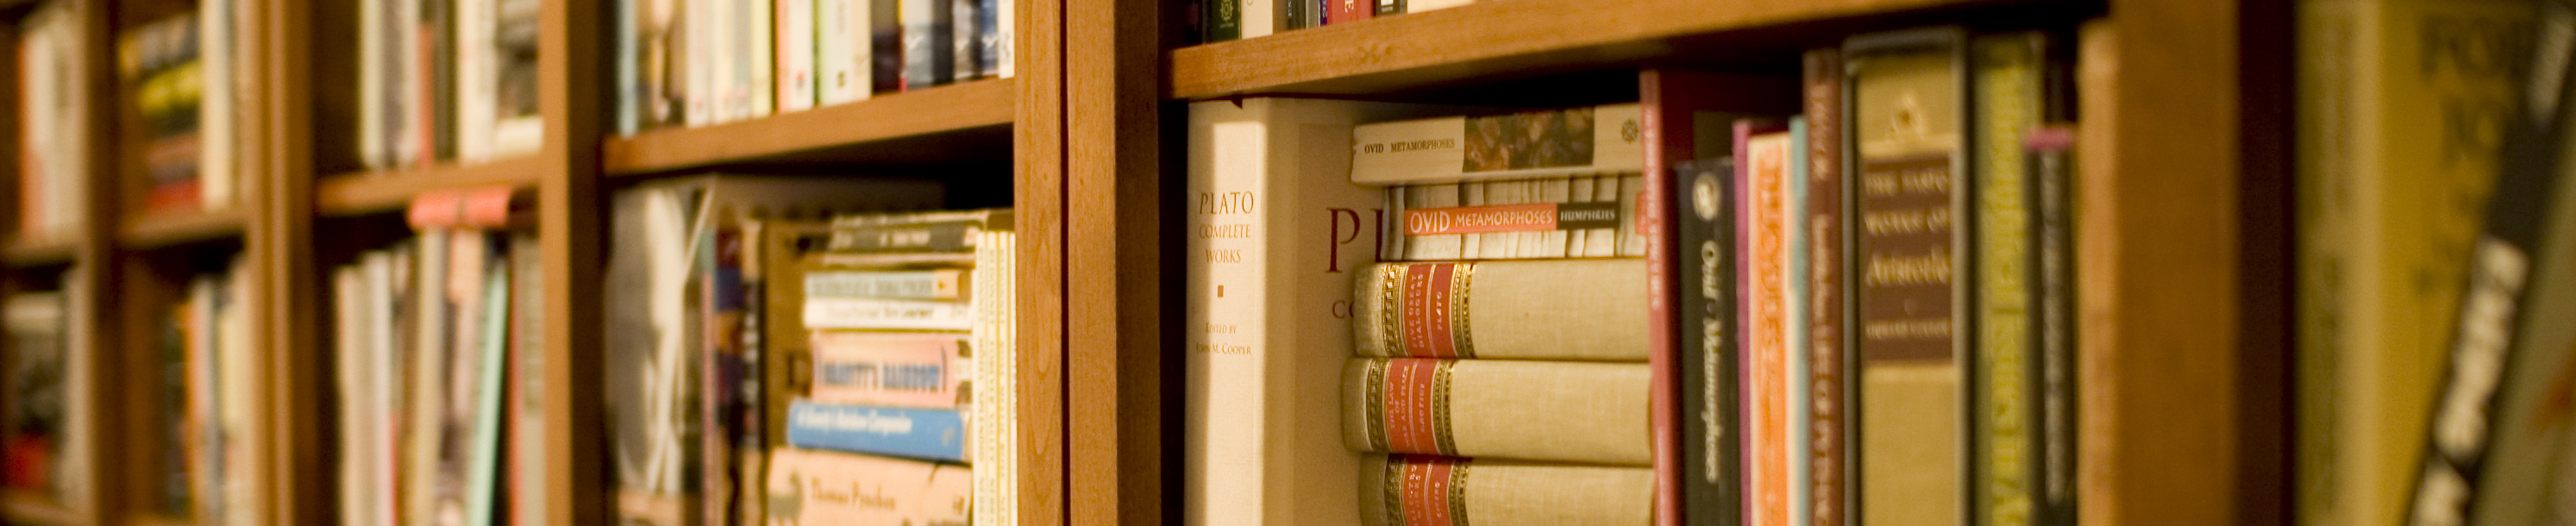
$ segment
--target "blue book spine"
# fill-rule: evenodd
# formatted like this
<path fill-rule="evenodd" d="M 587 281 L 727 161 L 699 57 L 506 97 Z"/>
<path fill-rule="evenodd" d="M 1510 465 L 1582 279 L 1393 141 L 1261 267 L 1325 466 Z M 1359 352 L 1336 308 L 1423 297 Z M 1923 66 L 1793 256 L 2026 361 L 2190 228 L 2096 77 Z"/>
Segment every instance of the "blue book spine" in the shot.
<path fill-rule="evenodd" d="M 962 463 L 966 461 L 966 421 L 962 411 L 947 409 L 919 409 L 819 403 L 799 400 L 792 404 L 787 423 L 787 442 L 795 447 Z"/>

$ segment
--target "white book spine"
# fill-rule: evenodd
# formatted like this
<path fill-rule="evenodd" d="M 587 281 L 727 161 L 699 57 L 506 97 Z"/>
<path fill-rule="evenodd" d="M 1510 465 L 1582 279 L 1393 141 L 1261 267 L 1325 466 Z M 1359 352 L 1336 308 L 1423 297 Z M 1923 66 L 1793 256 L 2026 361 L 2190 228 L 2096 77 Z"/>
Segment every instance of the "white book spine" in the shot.
<path fill-rule="evenodd" d="M 696 127 L 713 123 L 716 103 L 714 91 L 714 22 L 717 0 L 683 0 L 681 13 L 683 30 L 681 35 L 685 78 L 683 123 L 687 126 Z"/>
<path fill-rule="evenodd" d="M 341 524 L 352 526 L 362 525 L 371 514 L 369 493 L 361 489 L 372 478 L 373 464 L 362 460 L 361 451 L 377 439 L 371 435 L 369 411 L 371 407 L 359 401 L 368 400 L 365 372 L 371 365 L 361 343 L 366 341 L 364 317 L 361 313 L 366 304 L 364 267 L 349 264 L 335 269 L 333 279 L 335 341 L 334 350 L 335 374 L 339 405 L 340 451 L 348 452 L 339 466 Z"/>
<path fill-rule="evenodd" d="M 770 115 L 775 112 L 777 75 L 775 41 L 775 13 L 772 0 L 738 0 L 745 17 L 739 24 L 743 31 L 736 37 L 744 47 L 738 67 L 745 75 L 740 91 L 746 98 L 743 118 L 753 118 Z"/>
<path fill-rule="evenodd" d="M 870 41 L 867 30 L 867 10 L 863 0 L 813 0 L 815 5 L 817 44 L 814 57 L 817 73 L 817 91 L 818 105 L 830 105 L 862 100 L 869 96 L 871 81 L 867 60 Z"/>
<path fill-rule="evenodd" d="M 1270 35 L 1279 30 L 1284 19 L 1284 2 L 1297 0 L 1241 0 L 1240 38 L 1247 39 Z"/>
<path fill-rule="evenodd" d="M 999 78 L 1011 78 L 1015 76 L 1016 51 L 1016 0 L 996 0 L 999 11 L 997 16 L 998 34 L 995 38 L 997 43 L 996 58 L 999 62 Z"/>
<path fill-rule="evenodd" d="M 715 66 L 710 82 L 717 96 L 711 122 L 722 123 L 739 120 L 747 114 L 748 97 L 741 92 L 747 87 L 747 79 L 741 65 L 743 54 L 741 20 L 745 13 L 739 5 L 749 0 L 715 0 L 709 12 L 713 28 L 711 33 L 713 45 L 711 52 Z"/>
<path fill-rule="evenodd" d="M 496 79 L 495 10 L 494 0 L 455 0 L 454 49 L 456 93 L 456 141 L 459 160 L 467 162 L 485 161 L 492 158 L 494 147 L 492 132 L 497 118 L 498 106 L 495 100 L 499 86 Z"/>
<path fill-rule="evenodd" d="M 808 329 L 854 329 L 967 331 L 973 329 L 973 312 L 969 302 L 851 298 L 808 298 L 804 306 L 803 320 Z"/>
<path fill-rule="evenodd" d="M 236 66 L 234 12 L 241 3 L 236 0 L 204 0 L 198 15 L 201 61 L 203 74 L 202 97 L 198 111 L 202 138 L 200 150 L 200 206 L 209 211 L 231 206 L 234 192 L 234 160 L 237 141 L 235 116 L 240 109 L 237 104 Z"/>
<path fill-rule="evenodd" d="M 775 0 L 777 26 L 776 30 L 777 108 L 780 113 L 809 109 L 815 105 L 818 82 L 815 73 L 817 50 L 815 46 L 817 35 L 816 12 L 817 0 Z"/>

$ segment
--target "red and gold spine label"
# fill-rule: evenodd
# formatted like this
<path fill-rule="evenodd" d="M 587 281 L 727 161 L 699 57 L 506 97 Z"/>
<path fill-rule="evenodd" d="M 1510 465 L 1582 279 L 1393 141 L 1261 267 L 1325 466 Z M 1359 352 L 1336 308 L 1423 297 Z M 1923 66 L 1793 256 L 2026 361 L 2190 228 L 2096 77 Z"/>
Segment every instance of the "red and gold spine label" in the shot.
<path fill-rule="evenodd" d="M 1390 455 L 1383 475 L 1386 479 L 1387 524 L 1399 524 L 1407 526 L 1453 526 L 1470 524 L 1466 508 L 1465 487 L 1471 464 L 1469 460 L 1450 457 L 1419 455 Z"/>
<path fill-rule="evenodd" d="M 1454 360 L 1398 358 L 1368 361 L 1365 383 L 1369 428 L 1366 434 L 1372 448 L 1397 453 L 1455 455 L 1456 451 L 1449 420 L 1449 390 Z"/>
<path fill-rule="evenodd" d="M 1401 349 L 1406 356 L 1429 358 L 1474 358 L 1474 354 L 1468 318 L 1468 304 L 1475 264 L 1471 263 L 1427 263 L 1385 266 L 1380 279 L 1385 280 L 1380 291 L 1396 296 L 1385 303 L 1393 312 L 1384 319 L 1393 320 L 1380 336 L 1384 349 Z"/>
<path fill-rule="evenodd" d="M 1571 203 L 1528 203 L 1406 210 L 1402 218 L 1405 232 L 1410 235 L 1434 235 L 1512 232 L 1535 232 L 1618 227 L 1622 214 L 1617 201 Z"/>

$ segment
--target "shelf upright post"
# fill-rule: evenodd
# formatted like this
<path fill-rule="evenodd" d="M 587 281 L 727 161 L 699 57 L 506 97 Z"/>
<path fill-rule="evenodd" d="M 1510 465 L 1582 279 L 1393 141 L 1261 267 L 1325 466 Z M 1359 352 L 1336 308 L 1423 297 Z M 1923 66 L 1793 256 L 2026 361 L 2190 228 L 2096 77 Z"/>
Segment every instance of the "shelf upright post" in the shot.
<path fill-rule="evenodd" d="M 601 398 L 601 295 L 598 269 L 602 267 L 601 145 L 605 95 L 602 26 L 611 19 L 610 0 L 546 0 L 539 10 L 539 107 L 545 127 L 537 195 L 544 315 L 542 373 L 544 379 L 545 449 L 548 523 L 576 526 L 606 524 L 610 516 L 606 469 L 608 442 Z"/>
<path fill-rule="evenodd" d="M 1012 415 L 1017 424 L 1018 464 L 1022 470 L 1016 493 L 1020 497 L 1019 515 L 1009 522 L 1030 526 L 1067 524 L 1069 468 L 1072 463 L 1066 432 L 1068 342 L 1066 316 L 1072 309 L 1066 294 L 1066 178 L 1069 166 L 1067 119 L 1064 0 L 1003 0 L 1015 2 L 1014 73 L 1018 89 L 1014 97 L 1014 218 L 1017 248 L 1017 328 L 1020 414 Z"/>
<path fill-rule="evenodd" d="M 118 265 L 114 235 L 117 223 L 116 146 L 115 97 L 101 95 L 115 80 L 112 0 L 70 0 L 80 22 L 81 83 L 89 91 L 82 112 L 90 133 L 83 153 L 92 179 L 83 185 L 81 222 L 73 236 L 72 265 L 82 268 L 77 281 L 63 284 L 66 291 L 89 298 L 78 312 L 70 312 L 70 330 L 85 336 L 89 349 L 72 349 L 67 354 L 66 368 L 78 387 L 70 401 L 72 414 L 86 415 L 68 436 L 88 442 L 77 446 L 83 454 L 72 461 L 81 464 L 91 474 L 87 484 L 74 490 L 72 507 L 78 516 L 96 525 L 125 519 L 131 496 L 141 494 L 146 479 L 135 478 L 145 471 L 129 467 L 108 438 L 126 436 L 126 426 L 140 426 L 143 416 L 118 409 L 133 408 L 125 382 L 107 381 L 143 359 L 120 351 L 116 320 L 121 302 L 116 301 Z"/>
<path fill-rule="evenodd" d="M 1083 278 L 1064 281 L 1066 339 L 1065 391 L 1071 524 L 1177 524 L 1179 503 L 1167 486 L 1179 484 L 1178 462 L 1167 462 L 1181 444 L 1167 441 L 1182 409 L 1175 392 L 1164 389 L 1180 380 L 1178 288 L 1185 266 L 1178 258 L 1181 236 L 1167 230 L 1166 203 L 1177 202 L 1179 177 L 1166 177 L 1183 163 L 1169 162 L 1161 142 L 1166 126 L 1162 102 L 1164 37 L 1178 26 L 1165 23 L 1163 2 L 1155 0 L 1064 0 L 1065 149 L 1084 154 L 1066 159 L 1064 273 Z"/>
<path fill-rule="evenodd" d="M 314 0 L 234 0 L 246 3 L 252 16 L 235 19 L 246 25 L 233 32 L 246 37 L 239 45 L 249 59 L 236 62 L 260 82 L 246 102 L 245 164 L 236 171 L 247 191 L 235 206 L 247 207 L 244 241 L 254 285 L 254 348 L 268 353 L 270 430 L 271 515 L 275 524 L 318 524 L 330 521 L 334 466 L 313 452 L 330 450 L 331 435 L 322 401 L 334 388 L 330 370 L 320 366 L 329 356 L 318 338 L 323 273 L 316 270 L 313 228 L 316 157 L 313 100 Z"/>

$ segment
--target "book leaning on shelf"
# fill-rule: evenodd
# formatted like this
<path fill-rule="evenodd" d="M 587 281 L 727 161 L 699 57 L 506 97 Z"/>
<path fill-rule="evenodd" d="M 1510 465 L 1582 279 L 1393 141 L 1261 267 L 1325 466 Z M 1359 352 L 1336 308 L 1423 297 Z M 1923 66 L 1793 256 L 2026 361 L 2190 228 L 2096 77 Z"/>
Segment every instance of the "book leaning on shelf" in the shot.
<path fill-rule="evenodd" d="M 11 490 L 38 495 L 51 502 L 69 504 L 88 475 L 78 460 L 82 442 L 74 434 L 81 424 L 70 400 L 79 390 L 70 357 L 75 348 L 69 327 L 77 303 L 66 290 L 32 290 L 14 293 L 0 300 L 0 330 L 6 330 L 6 355 L 0 355 L 0 401 L 0 422 L 7 426 L 0 434 L 0 449 L 10 460 L 0 484 Z M 76 276 L 66 273 L 60 283 L 75 283 Z"/>
<path fill-rule="evenodd" d="M 533 153 L 541 146 L 544 125 L 537 106 L 538 0 L 363 0 L 357 4 L 355 22 L 355 145 L 359 163 L 374 171 L 423 166 L 441 162 L 483 162 Z"/>
<path fill-rule="evenodd" d="M 102 87 L 86 83 L 81 19 L 74 1 L 58 0 L 39 4 L 18 25 L 16 106 L 18 110 L 17 193 L 18 202 L 16 233 L 21 240 L 66 239 L 83 223 L 90 168 L 88 142 L 99 125 L 86 119 L 89 96 Z"/>
<path fill-rule="evenodd" d="M 693 127 L 732 122 L 967 81 L 1013 76 L 1014 0 L 618 0 L 613 40 L 616 133 L 629 134 L 667 126 Z"/>
<path fill-rule="evenodd" d="M 486 191 L 467 196 L 441 192 L 416 201 L 411 215 L 416 236 L 357 256 L 332 272 L 332 295 L 340 517 L 345 524 L 398 524 L 444 517 L 470 524 L 525 523 L 541 518 L 542 415 L 535 400 L 542 314 L 539 308 L 538 250 L 533 232 L 510 230 L 507 191 Z M 427 213 L 458 210 L 457 198 L 481 213 L 458 214 Z"/>

